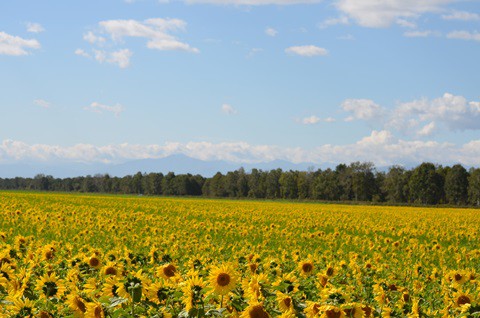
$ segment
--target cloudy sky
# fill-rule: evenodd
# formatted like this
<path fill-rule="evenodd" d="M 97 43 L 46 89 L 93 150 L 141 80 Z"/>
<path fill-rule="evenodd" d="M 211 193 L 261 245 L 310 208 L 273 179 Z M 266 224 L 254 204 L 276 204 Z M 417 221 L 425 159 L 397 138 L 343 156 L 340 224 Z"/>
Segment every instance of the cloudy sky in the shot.
<path fill-rule="evenodd" d="M 367 160 L 381 165 L 418 163 L 424 161 L 446 164 L 457 163 L 480 166 L 480 1 L 420 0 L 115 0 L 90 1 L 19 0 L 0 2 L 0 163 L 73 161 L 88 162 L 119 162 L 143 158 L 157 158 L 180 152 L 204 160 L 221 159 L 237 162 L 254 162 L 283 159 L 295 162 L 335 163 Z"/>

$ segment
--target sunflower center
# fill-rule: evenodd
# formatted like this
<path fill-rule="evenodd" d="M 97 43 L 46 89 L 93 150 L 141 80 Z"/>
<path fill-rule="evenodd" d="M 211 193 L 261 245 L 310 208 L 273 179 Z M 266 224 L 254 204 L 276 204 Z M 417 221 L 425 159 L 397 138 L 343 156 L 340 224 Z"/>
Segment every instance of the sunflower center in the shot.
<path fill-rule="evenodd" d="M 334 269 L 332 267 L 328 267 L 327 272 L 326 270 L 326 274 L 329 276 L 332 276 L 334 272 Z"/>
<path fill-rule="evenodd" d="M 53 252 L 52 251 L 48 251 L 45 253 L 45 257 L 47 260 L 51 260 L 54 256 Z"/>
<path fill-rule="evenodd" d="M 364 306 L 366 307 L 362 307 L 362 310 L 367 317 L 369 317 L 371 315 L 372 311 L 372 309 L 368 306 Z"/>
<path fill-rule="evenodd" d="M 288 297 L 283 300 L 285 301 L 283 301 L 286 307 L 290 307 L 291 303 L 291 301 L 292 301 L 290 297 Z"/>
<path fill-rule="evenodd" d="M 117 275 L 117 270 L 113 267 L 110 266 L 106 268 L 105 273 L 107 275 Z"/>
<path fill-rule="evenodd" d="M 456 275 L 455 273 L 454 279 L 455 277 L 455 281 L 460 281 L 462 279 L 462 275 L 457 273 Z"/>
<path fill-rule="evenodd" d="M 302 268 L 303 272 L 308 273 L 312 271 L 313 269 L 313 265 L 310 263 L 304 263 L 302 266 Z"/>
<path fill-rule="evenodd" d="M 58 290 L 58 287 L 55 282 L 46 282 L 42 288 L 42 290 L 46 297 L 50 297 L 55 296 Z"/>
<path fill-rule="evenodd" d="M 90 257 L 89 264 L 92 267 L 96 267 L 98 266 L 100 262 L 96 257 L 92 257 L 91 259 Z"/>
<path fill-rule="evenodd" d="M 462 296 L 458 297 L 457 301 L 457 305 L 462 306 L 460 305 L 469 304 L 471 303 L 471 301 L 469 297 L 465 295 L 460 295 Z"/>
<path fill-rule="evenodd" d="M 100 306 L 96 306 L 94 312 L 95 318 L 102 318 L 102 308 Z"/>
<path fill-rule="evenodd" d="M 340 318 L 341 316 L 341 311 L 338 311 L 334 309 L 330 309 L 325 312 L 327 317 L 330 318 Z"/>
<path fill-rule="evenodd" d="M 83 313 L 85 313 L 87 308 L 86 307 L 86 306 L 81 299 L 77 298 L 75 299 L 75 303 L 78 309 Z"/>
<path fill-rule="evenodd" d="M 264 309 L 262 305 L 255 305 L 249 312 L 249 317 L 252 318 L 267 318 L 269 317 L 267 312 Z"/>
<path fill-rule="evenodd" d="M 174 265 L 170 264 L 163 268 L 163 273 L 164 273 L 166 277 L 173 277 L 175 275 L 176 269 Z"/>
<path fill-rule="evenodd" d="M 9 276 L 6 272 L 0 271 L 0 275 L 7 279 L 8 280 L 9 280 Z"/>
<path fill-rule="evenodd" d="M 222 287 L 229 285 L 229 284 L 231 280 L 230 275 L 229 275 L 226 273 L 220 273 L 217 277 L 217 284 Z"/>

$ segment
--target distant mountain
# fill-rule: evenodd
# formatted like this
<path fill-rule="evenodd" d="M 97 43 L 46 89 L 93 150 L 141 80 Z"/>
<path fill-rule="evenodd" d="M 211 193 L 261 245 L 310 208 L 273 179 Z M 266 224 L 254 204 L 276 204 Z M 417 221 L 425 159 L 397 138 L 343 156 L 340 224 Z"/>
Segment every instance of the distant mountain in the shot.
<path fill-rule="evenodd" d="M 242 164 L 219 160 L 207 161 L 192 158 L 182 154 L 178 154 L 158 159 L 148 159 L 134 160 L 119 164 L 101 164 L 103 163 L 92 164 L 69 162 L 63 162 L 54 164 L 34 163 L 0 164 L 0 178 L 26 177 L 33 177 L 37 174 L 43 174 L 61 178 L 108 173 L 112 176 L 120 176 L 131 175 L 139 172 L 146 173 L 155 172 L 183 174 L 187 173 L 198 174 L 209 178 L 218 172 L 224 173 L 238 169 L 242 166 L 247 172 L 254 168 L 264 170 L 268 170 L 280 168 L 283 170 L 306 170 L 310 168 L 318 169 L 319 168 L 334 167 L 331 165 L 321 165 L 310 163 L 294 163 L 283 160 L 276 160 L 269 162 L 265 162 L 250 164 Z"/>

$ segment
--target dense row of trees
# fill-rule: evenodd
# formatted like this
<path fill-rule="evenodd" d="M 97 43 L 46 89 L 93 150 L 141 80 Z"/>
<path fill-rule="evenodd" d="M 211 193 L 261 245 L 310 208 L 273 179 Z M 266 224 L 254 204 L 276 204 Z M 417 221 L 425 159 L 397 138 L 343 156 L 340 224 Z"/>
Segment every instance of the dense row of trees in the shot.
<path fill-rule="evenodd" d="M 334 169 L 302 171 L 284 171 L 280 169 L 265 171 L 254 169 L 248 173 L 241 169 L 226 174 L 218 173 L 209 179 L 198 175 L 184 174 L 176 175 L 171 172 L 167 174 L 155 173 L 129 175 L 121 178 L 101 175 L 60 179 L 38 174 L 35 178 L 22 178 L 0 179 L 0 189 L 9 189 L 78 192 L 93 192 L 156 195 L 181 195 L 219 197 L 283 199 L 307 199 L 331 201 L 360 201 L 425 204 L 480 205 L 480 169 L 473 168 L 468 171 L 461 165 L 443 167 L 429 163 L 423 163 L 415 168 L 409 170 L 399 166 L 392 166 L 385 172 L 376 170 L 372 163 L 355 162 L 349 165 L 341 164 Z"/>

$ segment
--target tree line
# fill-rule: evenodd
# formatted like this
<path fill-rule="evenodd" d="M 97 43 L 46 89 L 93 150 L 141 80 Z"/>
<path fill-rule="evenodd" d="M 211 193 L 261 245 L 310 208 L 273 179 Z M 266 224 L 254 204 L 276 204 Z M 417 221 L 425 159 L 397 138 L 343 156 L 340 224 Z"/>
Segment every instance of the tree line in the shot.
<path fill-rule="evenodd" d="M 179 196 L 194 196 L 269 199 L 375 202 L 386 202 L 398 204 L 426 204 L 430 205 L 441 204 L 480 206 L 480 168 L 465 169 L 462 165 L 445 166 L 423 163 L 411 170 L 400 166 L 392 166 L 386 171 L 378 171 L 371 162 L 355 162 L 348 165 L 340 164 L 333 169 L 299 171 L 278 169 L 266 171 L 256 169 L 246 172 L 243 168 L 223 174 L 219 172 L 212 177 L 206 178 L 200 175 L 167 173 L 138 173 L 121 177 L 112 177 L 107 174 L 100 174 L 69 178 L 57 178 L 40 174 L 32 178 L 0 178 L 0 189 L 9 190 L 27 190 L 102 193 Z"/>

